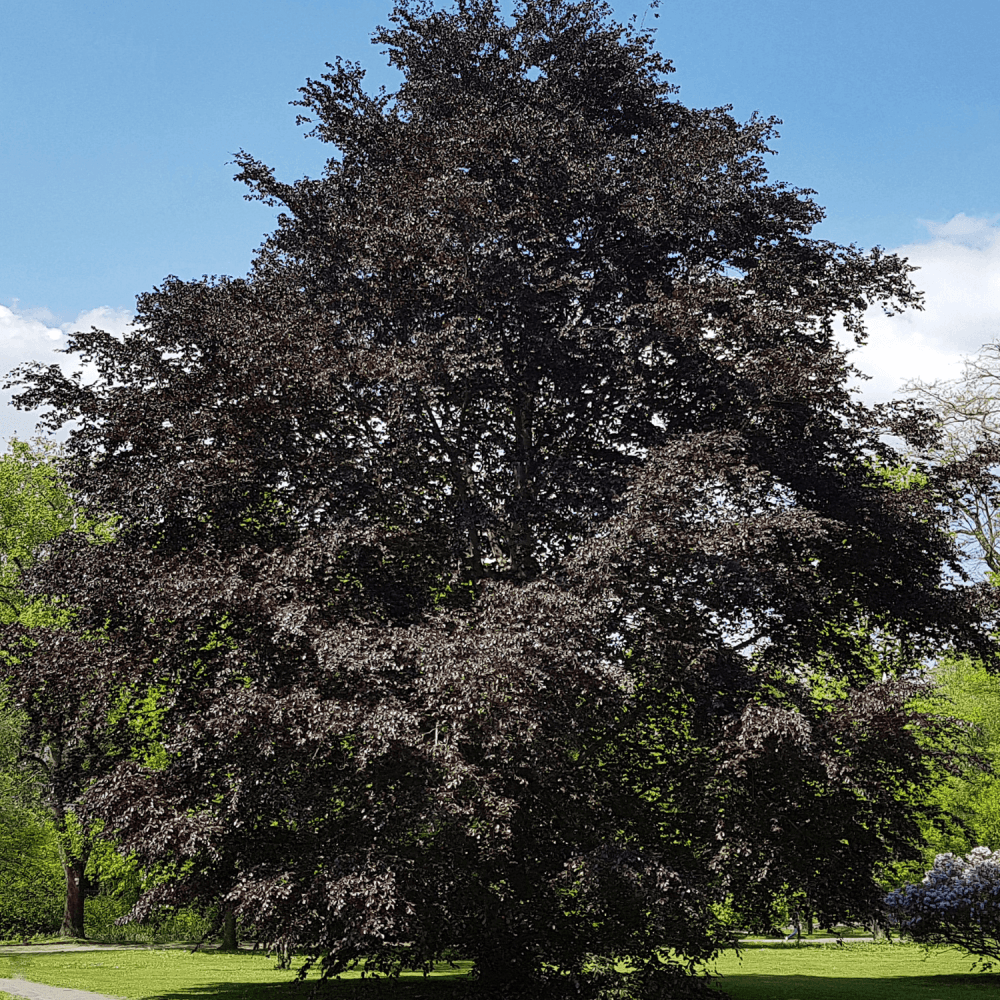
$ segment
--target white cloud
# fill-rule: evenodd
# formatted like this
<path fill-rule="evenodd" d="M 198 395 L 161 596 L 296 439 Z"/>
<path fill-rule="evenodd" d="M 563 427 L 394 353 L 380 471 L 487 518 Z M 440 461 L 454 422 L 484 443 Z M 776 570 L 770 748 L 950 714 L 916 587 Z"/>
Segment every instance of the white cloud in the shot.
<path fill-rule="evenodd" d="M 865 347 L 855 350 L 850 359 L 872 379 L 859 385 L 866 402 L 884 401 L 899 395 L 902 384 L 915 377 L 925 381 L 959 376 L 964 357 L 977 353 L 983 344 L 1000 339 L 1000 228 L 994 224 L 998 218 L 974 218 L 961 213 L 945 224 L 924 222 L 932 237 L 929 241 L 900 247 L 894 251 L 921 269 L 911 275 L 916 286 L 925 293 L 925 310 L 888 317 L 873 309 L 866 315 L 870 336 Z M 843 346 L 851 346 L 850 338 L 843 337 Z"/>
<path fill-rule="evenodd" d="M 119 337 L 131 326 L 133 317 L 130 311 L 123 308 L 112 308 L 104 306 L 80 312 L 74 321 L 61 324 L 62 331 L 67 334 L 80 330 L 88 330 L 93 326 Z"/>
<path fill-rule="evenodd" d="M 45 365 L 58 364 L 68 373 L 82 371 L 85 383 L 92 374 L 91 366 L 81 365 L 76 359 L 57 352 L 66 347 L 68 334 L 95 326 L 114 335 L 121 335 L 131 323 L 132 316 L 127 310 L 100 307 L 83 311 L 72 322 L 58 323 L 47 310 L 19 310 L 16 299 L 11 307 L 0 306 L 0 386 L 6 380 L 5 376 L 14 368 L 31 360 Z M 41 412 L 26 412 L 15 409 L 10 403 L 14 390 L 0 390 L 0 438 L 3 448 L 10 437 L 27 438 L 33 436 Z"/>

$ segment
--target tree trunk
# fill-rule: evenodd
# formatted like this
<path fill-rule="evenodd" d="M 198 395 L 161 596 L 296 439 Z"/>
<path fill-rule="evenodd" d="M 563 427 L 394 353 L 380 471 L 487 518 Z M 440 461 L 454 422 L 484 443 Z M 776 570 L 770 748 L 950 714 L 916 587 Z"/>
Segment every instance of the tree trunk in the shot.
<path fill-rule="evenodd" d="M 223 917 L 222 940 L 220 950 L 225 951 L 238 951 L 238 943 L 235 914 L 231 908 L 227 908 Z"/>
<path fill-rule="evenodd" d="M 495 911 L 486 919 L 486 931 L 474 957 L 479 989 L 487 992 L 510 993 L 518 996 L 518 988 L 525 994 L 524 986 L 530 982 L 534 969 L 532 951 L 511 927 L 514 922 L 504 910 L 504 903 L 494 900 Z"/>
<path fill-rule="evenodd" d="M 86 890 L 85 861 L 79 858 L 69 859 L 64 866 L 66 881 L 66 902 L 60 935 L 64 937 L 85 938 L 84 918 Z"/>
<path fill-rule="evenodd" d="M 495 991 L 502 993 L 506 991 L 511 992 L 512 988 L 523 984 L 529 980 L 526 969 L 520 964 L 498 960 L 484 962 L 480 960 L 477 964 L 478 973 L 477 980 L 479 988 L 488 992 Z"/>

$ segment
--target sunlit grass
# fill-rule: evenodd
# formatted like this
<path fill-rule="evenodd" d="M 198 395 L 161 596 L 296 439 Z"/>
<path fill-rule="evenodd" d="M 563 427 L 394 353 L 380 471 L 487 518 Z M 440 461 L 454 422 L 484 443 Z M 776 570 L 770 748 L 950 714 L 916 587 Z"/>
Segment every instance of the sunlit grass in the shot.
<path fill-rule="evenodd" d="M 275 1000 L 307 996 L 319 977 L 314 973 L 307 980 L 308 988 L 292 986 L 296 978 L 295 965 L 289 970 L 279 970 L 275 958 L 249 954 L 193 953 L 177 950 L 133 950 L 125 951 L 69 952 L 32 955 L 0 956 L 0 978 L 18 975 L 35 982 L 79 989 L 137 1000 Z M 444 997 L 469 968 L 467 962 L 459 971 L 444 967 L 426 978 L 418 973 L 404 976 L 394 994 L 401 998 Z M 355 972 L 325 986 L 320 996 L 339 999 L 359 996 L 360 973 Z"/>
<path fill-rule="evenodd" d="M 747 947 L 742 951 L 742 962 L 728 952 L 717 962 L 719 999 L 744 1000 L 984 1000 L 1000 997 L 1000 976 L 969 972 L 973 960 L 955 951 L 935 951 L 928 956 L 914 945 L 851 944 Z M 295 987 L 295 970 L 278 970 L 275 959 L 261 955 L 169 950 L 133 950 L 0 956 L 0 977 L 18 975 L 40 983 L 81 989 L 136 1000 L 308 1000 L 317 976 L 311 976 L 305 986 Z M 444 1000 L 463 982 L 468 963 L 457 970 L 444 967 L 431 976 L 409 975 L 392 985 L 385 995 L 405 1000 Z M 357 973 L 325 985 L 317 996 L 331 1000 L 355 1000 L 372 995 L 383 995 L 381 990 L 370 991 Z"/>
<path fill-rule="evenodd" d="M 1000 997 L 1000 976 L 969 972 L 973 959 L 954 950 L 936 950 L 929 955 L 915 945 L 857 943 L 859 944 L 748 947 L 743 950 L 741 963 L 732 952 L 724 955 L 716 965 L 723 977 L 716 986 L 736 1000 L 976 1000 Z"/>

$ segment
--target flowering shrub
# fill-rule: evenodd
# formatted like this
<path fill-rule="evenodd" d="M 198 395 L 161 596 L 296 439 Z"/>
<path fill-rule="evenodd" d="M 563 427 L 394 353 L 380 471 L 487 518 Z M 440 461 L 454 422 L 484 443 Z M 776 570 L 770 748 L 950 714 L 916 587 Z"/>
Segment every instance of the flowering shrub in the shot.
<path fill-rule="evenodd" d="M 987 847 L 976 847 L 965 859 L 950 853 L 938 855 L 932 868 L 919 884 L 908 884 L 888 895 L 884 900 L 889 914 L 900 930 L 917 942 L 927 945 L 947 944 L 956 946 L 981 959 L 982 968 L 987 971 L 996 963 L 1000 963 L 1000 850 L 993 852 Z"/>

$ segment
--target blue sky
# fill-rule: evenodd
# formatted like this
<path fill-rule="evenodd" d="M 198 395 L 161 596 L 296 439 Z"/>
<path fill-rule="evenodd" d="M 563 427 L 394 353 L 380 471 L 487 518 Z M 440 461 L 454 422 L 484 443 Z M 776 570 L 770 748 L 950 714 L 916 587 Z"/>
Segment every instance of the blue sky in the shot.
<path fill-rule="evenodd" d="M 115 330 L 126 324 L 135 296 L 168 275 L 245 274 L 255 247 L 274 222 L 273 210 L 244 201 L 228 160 L 241 147 L 272 165 L 285 179 L 321 172 L 325 151 L 321 143 L 303 138 L 290 102 L 307 76 L 318 76 L 336 55 L 363 62 L 373 89 L 398 80 L 369 36 L 388 17 L 389 0 L 182 0 L 167 5 L 118 0 L 2 0 L 0 47 L 0 371 L 32 356 L 49 362 L 68 331 L 93 322 Z M 664 0 L 652 22 L 660 50 L 674 62 L 682 102 L 695 106 L 730 104 L 741 119 L 756 111 L 784 119 L 771 176 L 817 190 L 828 217 L 815 234 L 840 242 L 901 248 L 923 268 L 916 279 L 928 292 L 927 312 L 872 325 L 872 345 L 857 360 L 876 376 L 867 393 L 888 396 L 902 378 L 956 372 L 957 360 L 1000 333 L 1000 65 L 1000 2 L 858 0 Z M 0 437 L 29 433 L 36 419 L 0 404 Z M 619 21 L 647 10 L 643 3 L 613 2 Z"/>

